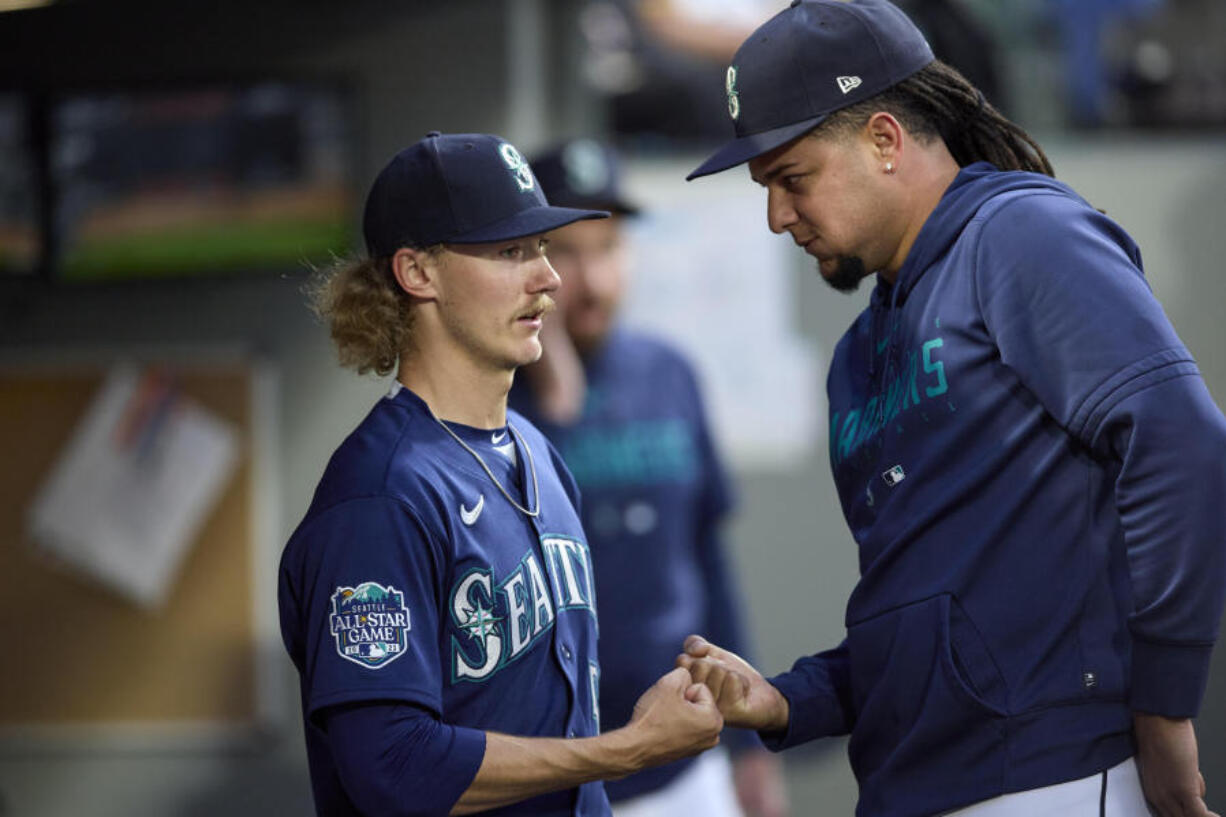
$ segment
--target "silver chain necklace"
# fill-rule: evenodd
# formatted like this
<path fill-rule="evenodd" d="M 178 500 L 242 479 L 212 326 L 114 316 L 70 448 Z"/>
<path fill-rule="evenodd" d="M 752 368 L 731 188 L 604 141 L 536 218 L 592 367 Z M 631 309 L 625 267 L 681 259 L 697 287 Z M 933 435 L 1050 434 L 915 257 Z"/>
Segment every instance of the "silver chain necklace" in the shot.
<path fill-rule="evenodd" d="M 472 448 L 435 414 L 431 408 L 427 405 L 429 412 L 438 425 L 463 448 L 476 459 L 484 471 L 505 498 L 517 509 L 529 517 L 538 517 L 540 510 L 540 499 L 537 480 L 537 475 L 531 450 L 527 443 L 508 421 L 507 427 L 513 440 L 517 439 L 522 444 L 527 457 L 532 480 L 533 495 L 536 500 L 536 507 L 530 510 L 519 504 L 508 492 L 498 480 L 479 453 Z"/>

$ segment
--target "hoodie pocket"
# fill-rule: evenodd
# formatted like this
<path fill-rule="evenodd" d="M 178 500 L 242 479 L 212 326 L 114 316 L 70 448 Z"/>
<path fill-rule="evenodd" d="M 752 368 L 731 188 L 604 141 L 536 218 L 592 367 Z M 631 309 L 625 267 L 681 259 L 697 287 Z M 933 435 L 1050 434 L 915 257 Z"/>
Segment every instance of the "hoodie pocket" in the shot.
<path fill-rule="evenodd" d="M 943 594 L 887 612 L 849 627 L 848 635 L 853 701 L 858 715 L 849 746 L 849 756 L 863 792 L 868 788 L 881 797 L 908 796 L 919 802 L 939 802 L 943 791 L 968 774 L 988 785 L 1002 781 L 1007 690 L 986 646 L 972 623 L 951 595 Z"/>

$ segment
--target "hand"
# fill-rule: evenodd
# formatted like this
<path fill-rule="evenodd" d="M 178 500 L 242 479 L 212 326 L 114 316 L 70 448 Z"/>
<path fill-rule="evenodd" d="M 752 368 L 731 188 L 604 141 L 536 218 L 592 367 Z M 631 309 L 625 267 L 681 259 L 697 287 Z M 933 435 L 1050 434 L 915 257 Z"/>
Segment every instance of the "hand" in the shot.
<path fill-rule="evenodd" d="M 1197 743 L 1191 719 L 1175 719 L 1134 711 L 1134 728 L 1138 749 L 1137 763 L 1145 796 L 1151 807 L 1159 817 L 1219 817 L 1208 809 L 1203 799 L 1206 791 L 1205 781 L 1199 770 Z"/>
<path fill-rule="evenodd" d="M 539 361 L 521 368 L 535 394 L 538 409 L 547 420 L 560 425 L 570 425 L 580 418 L 586 398 L 586 377 L 581 359 L 566 329 L 565 318 L 560 308 L 556 308 L 545 319 L 539 336 L 542 344 L 543 353 Z"/>
<path fill-rule="evenodd" d="M 733 757 L 733 779 L 739 803 L 746 817 L 786 817 L 789 810 L 788 794 L 778 756 L 762 748 L 744 750 Z"/>
<path fill-rule="evenodd" d="M 720 732 L 724 724 L 710 691 L 704 686 L 691 682 L 689 674 L 681 669 L 674 669 L 663 676 L 639 698 L 635 705 L 631 719 L 626 729 L 635 732 L 635 743 L 642 754 L 644 766 L 660 765 L 701 752 L 718 744 Z"/>
<path fill-rule="evenodd" d="M 735 654 L 711 644 L 700 636 L 692 635 L 686 639 L 684 652 L 677 659 L 677 666 L 687 669 L 694 683 L 702 684 L 709 688 L 722 715 L 728 725 L 765 731 L 783 731 L 788 727 L 789 706 L 785 697 L 749 664 Z"/>

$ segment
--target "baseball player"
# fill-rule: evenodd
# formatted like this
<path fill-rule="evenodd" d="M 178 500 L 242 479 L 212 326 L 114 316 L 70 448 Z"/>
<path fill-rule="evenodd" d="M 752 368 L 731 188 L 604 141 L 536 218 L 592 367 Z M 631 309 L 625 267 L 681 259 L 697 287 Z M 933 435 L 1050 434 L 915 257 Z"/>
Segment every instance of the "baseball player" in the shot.
<path fill-rule="evenodd" d="M 590 549 L 578 517 L 576 484 L 551 445 L 531 424 L 505 406 L 514 370 L 540 356 L 538 333 L 560 281 L 544 256 L 544 232 L 605 213 L 548 206 L 527 163 L 512 145 L 492 135 L 434 133 L 396 155 L 377 177 L 367 199 L 363 226 L 370 259 L 338 267 L 317 290 L 317 306 L 328 320 L 343 363 L 362 371 L 396 372 L 396 383 L 331 457 L 306 516 L 284 548 L 278 596 L 284 642 L 301 676 L 302 707 L 314 797 L 319 815 L 437 815 L 482 812 L 542 815 L 607 815 L 610 809 L 600 781 L 712 747 L 723 724 L 707 690 L 676 669 L 641 696 L 628 726 L 601 734 L 595 592 Z"/>
<path fill-rule="evenodd" d="M 566 206 L 610 210 L 614 217 L 573 223 L 550 233 L 550 260 L 564 282 L 558 296 L 560 315 L 543 330 L 544 356 L 517 376 L 510 404 L 533 420 L 558 448 L 583 492 L 582 518 L 593 554 L 595 584 L 603 608 L 600 647 L 602 719 L 607 728 L 629 722 L 635 700 L 673 661 L 688 632 L 703 631 L 740 653 L 743 642 L 741 610 L 730 578 L 720 528 L 731 506 L 730 487 L 710 434 L 695 375 L 689 363 L 668 343 L 618 325 L 616 317 L 628 277 L 623 221 L 638 212 L 621 191 L 620 159 L 610 147 L 592 139 L 575 139 L 530 160 L 548 201 Z M 750 814 L 775 817 L 786 809 L 786 797 L 778 761 L 749 730 L 728 730 L 723 737 L 733 759 L 719 749 L 606 784 L 616 817 L 649 817 L 689 813 L 715 817 L 739 814 L 738 798 Z M 574 369 L 565 366 L 565 357 L 577 357 L 581 365 Z"/>
<path fill-rule="evenodd" d="M 729 724 L 758 727 L 775 749 L 847 732 L 861 815 L 1147 815 L 1207 815 L 1192 722 L 1203 695 L 1226 590 L 1226 421 L 1143 278 L 1139 250 L 1123 229 L 1054 178 L 1041 149 L 951 68 L 935 61 L 919 30 L 886 0 L 797 0 L 747 38 L 728 68 L 726 89 L 736 137 L 697 169 L 690 178 L 748 163 L 749 176 L 766 189 L 768 226 L 805 249 L 829 284 L 849 290 L 875 272 L 872 300 L 835 349 L 828 380 L 831 465 L 846 520 L 859 547 L 861 576 L 848 602 L 846 640 L 767 680 L 734 654 L 694 637 L 678 661 L 711 688 Z"/>

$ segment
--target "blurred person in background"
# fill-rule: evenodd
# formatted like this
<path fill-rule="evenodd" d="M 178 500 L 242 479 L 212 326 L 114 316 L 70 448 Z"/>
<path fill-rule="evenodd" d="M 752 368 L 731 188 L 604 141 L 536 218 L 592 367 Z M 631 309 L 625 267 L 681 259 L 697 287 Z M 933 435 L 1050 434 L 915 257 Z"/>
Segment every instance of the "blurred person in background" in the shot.
<path fill-rule="evenodd" d="M 689 176 L 694 178 L 748 163 L 749 176 L 765 189 L 768 227 L 803 247 L 831 286 L 848 292 L 875 275 L 871 302 L 839 341 L 828 374 L 831 467 L 845 517 L 859 550 L 860 578 L 847 603 L 845 640 L 767 680 L 736 654 L 693 636 L 677 662 L 711 688 L 728 724 L 759 728 L 768 746 L 783 748 L 825 736 L 850 734 L 849 757 L 859 785 L 858 814 L 879 817 L 1025 817 L 1084 814 L 1124 817 L 1208 815 L 1193 722 L 1202 704 L 1226 594 L 1226 421 L 1143 276 L 1139 247 L 1120 227 L 1055 178 L 1041 147 L 952 68 L 937 61 L 919 29 L 887 0 L 797 0 L 745 41 L 728 68 L 726 87 L 735 136 Z"/>
<path fill-rule="evenodd" d="M 1139 20 L 1157 14 L 1165 0 L 1048 0 L 1059 30 L 1063 57 L 1062 75 L 1068 121 L 1076 128 L 1094 128 L 1124 122 L 1118 96 L 1125 69 L 1108 61 L 1105 52 L 1105 41 L 1112 30 L 1124 23 Z"/>
<path fill-rule="evenodd" d="M 549 233 L 549 257 L 562 280 L 558 314 L 549 318 L 542 332 L 543 360 L 524 369 L 511 392 L 511 405 L 533 420 L 558 448 L 579 484 L 601 611 L 601 709 L 604 725 L 614 729 L 630 720 L 636 697 L 670 667 L 687 633 L 697 630 L 746 648 L 743 615 L 720 532 L 732 504 L 727 475 L 713 442 L 694 371 L 680 353 L 665 342 L 619 326 L 618 312 L 629 277 L 624 220 L 638 213 L 622 192 L 620 159 L 608 145 L 588 138 L 564 142 L 530 162 L 549 201 L 562 206 L 612 211 L 610 220 L 576 222 Z M 606 784 L 616 817 L 649 817 L 688 814 L 718 817 L 744 813 L 753 817 L 781 817 L 788 804 L 779 762 L 751 731 L 727 730 L 722 739 L 730 754 L 718 750 Z"/>
<path fill-rule="evenodd" d="M 715 124 L 723 102 L 719 81 L 724 66 L 744 37 L 781 7 L 783 0 L 593 0 L 587 10 L 591 72 L 595 87 L 608 92 L 610 125 L 615 134 L 637 138 L 647 144 L 662 140 L 715 144 L 722 136 Z M 609 37 L 608 31 L 622 32 L 620 36 Z"/>
<path fill-rule="evenodd" d="M 361 372 L 397 373 L 393 386 L 331 457 L 309 509 L 282 553 L 278 593 L 283 641 L 301 676 L 302 709 L 313 792 L 319 815 L 383 817 L 477 813 L 604 817 L 610 808 L 600 780 L 628 774 L 714 746 L 723 723 L 707 691 L 678 669 L 664 676 L 636 702 L 630 722 L 618 730 L 600 729 L 596 614 L 589 548 L 576 509 L 578 493 L 569 471 L 540 432 L 505 405 L 515 369 L 540 357 L 538 332 L 560 281 L 544 255 L 547 231 L 608 213 L 548 206 L 526 162 L 513 146 L 493 135 L 433 133 L 396 155 L 377 177 L 367 198 L 363 227 L 369 256 L 326 272 L 315 293 L 316 308 L 327 320 L 342 363 Z"/>
<path fill-rule="evenodd" d="M 736 49 L 760 24 L 787 5 L 786 0 L 589 0 L 580 25 L 587 39 L 587 72 L 589 83 L 609 97 L 610 129 L 620 137 L 630 137 L 651 148 L 661 140 L 698 144 L 718 144 L 724 135 L 719 116 L 726 104 L 722 88 L 723 74 Z M 937 57 L 959 69 L 999 107 L 1006 107 L 1003 84 L 999 81 L 993 37 L 987 27 L 959 0 L 906 0 L 904 7 L 927 36 Z"/>
<path fill-rule="evenodd" d="M 997 109 L 1008 110 L 1008 102 L 997 64 L 998 48 L 992 32 L 965 3 L 958 0 L 901 0 L 897 4 L 912 20 L 926 38 L 935 56 L 943 62 L 954 67 L 985 95 Z"/>

